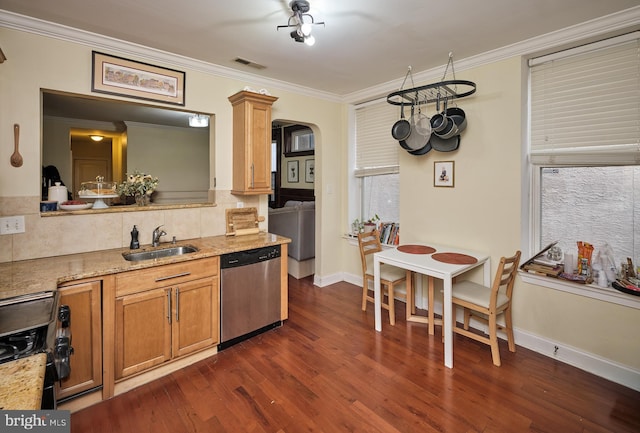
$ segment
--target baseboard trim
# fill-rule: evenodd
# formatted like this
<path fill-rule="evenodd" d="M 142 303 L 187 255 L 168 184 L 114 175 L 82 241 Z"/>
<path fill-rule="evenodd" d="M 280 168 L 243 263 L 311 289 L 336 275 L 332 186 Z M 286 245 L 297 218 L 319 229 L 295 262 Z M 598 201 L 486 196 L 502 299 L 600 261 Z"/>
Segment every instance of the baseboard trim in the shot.
<path fill-rule="evenodd" d="M 514 331 L 514 337 L 517 345 L 528 349 L 570 365 L 616 383 L 630 388 L 640 392 L 640 372 L 629 367 L 599 356 L 579 349 L 563 343 L 547 339 L 520 329 L 515 328 Z"/>

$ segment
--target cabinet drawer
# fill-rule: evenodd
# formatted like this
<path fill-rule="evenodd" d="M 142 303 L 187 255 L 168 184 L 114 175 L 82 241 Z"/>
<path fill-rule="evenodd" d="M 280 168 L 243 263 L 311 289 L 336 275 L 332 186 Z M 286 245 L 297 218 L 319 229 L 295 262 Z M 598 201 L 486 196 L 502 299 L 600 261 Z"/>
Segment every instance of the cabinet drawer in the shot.
<path fill-rule="evenodd" d="M 116 284 L 116 297 L 147 290 L 179 284 L 184 282 L 209 276 L 216 276 L 219 272 L 219 256 L 209 258 L 158 266 L 145 269 L 121 273 L 115 276 Z"/>

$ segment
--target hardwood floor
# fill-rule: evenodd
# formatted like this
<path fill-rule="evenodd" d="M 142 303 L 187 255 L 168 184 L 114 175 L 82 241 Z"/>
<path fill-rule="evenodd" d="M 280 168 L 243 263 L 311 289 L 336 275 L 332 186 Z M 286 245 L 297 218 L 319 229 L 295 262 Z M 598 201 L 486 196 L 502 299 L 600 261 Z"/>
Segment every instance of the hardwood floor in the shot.
<path fill-rule="evenodd" d="M 361 289 L 348 283 L 339 283 L 323 288 L 313 287 L 311 278 L 297 280 L 290 278 L 290 317 L 284 326 L 227 349 L 214 356 L 146 385 L 71 415 L 71 432 L 76 433 L 108 432 L 165 433 L 196 432 L 234 433 L 245 432 L 395 432 L 640 432 L 640 393 L 520 347 L 512 354 L 501 340 L 502 367 L 493 366 L 489 347 L 458 335 L 454 339 L 455 369 L 444 368 L 440 328 L 436 326 L 436 335 L 428 337 L 426 325 L 404 322 L 404 304 L 398 303 L 396 327 L 388 326 L 388 316 L 383 311 L 383 333 L 373 331 L 373 309 L 370 303 L 367 312 L 360 311 Z"/>

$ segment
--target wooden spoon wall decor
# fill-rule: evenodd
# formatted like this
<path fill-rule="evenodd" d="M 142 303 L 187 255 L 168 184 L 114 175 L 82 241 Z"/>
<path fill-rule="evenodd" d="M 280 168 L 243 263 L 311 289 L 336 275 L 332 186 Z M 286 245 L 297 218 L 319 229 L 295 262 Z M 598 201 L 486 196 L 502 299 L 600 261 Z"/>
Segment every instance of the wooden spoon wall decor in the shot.
<path fill-rule="evenodd" d="M 19 125 L 14 123 L 14 151 L 10 158 L 11 165 L 15 167 L 21 167 L 23 164 L 23 159 L 19 152 Z"/>

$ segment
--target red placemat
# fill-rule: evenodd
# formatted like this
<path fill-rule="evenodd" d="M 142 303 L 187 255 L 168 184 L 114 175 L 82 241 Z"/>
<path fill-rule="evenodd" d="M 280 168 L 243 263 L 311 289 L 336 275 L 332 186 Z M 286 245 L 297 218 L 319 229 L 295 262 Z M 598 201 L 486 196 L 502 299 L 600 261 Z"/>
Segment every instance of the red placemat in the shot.
<path fill-rule="evenodd" d="M 477 263 L 477 258 L 468 255 L 457 253 L 445 252 L 443 253 L 438 253 L 433 255 L 432 258 L 438 261 L 450 264 L 472 264 Z"/>
<path fill-rule="evenodd" d="M 402 245 L 397 247 L 397 251 L 398 250 L 405 253 L 414 254 L 431 254 L 437 251 L 433 248 L 428 246 L 420 245 Z"/>

